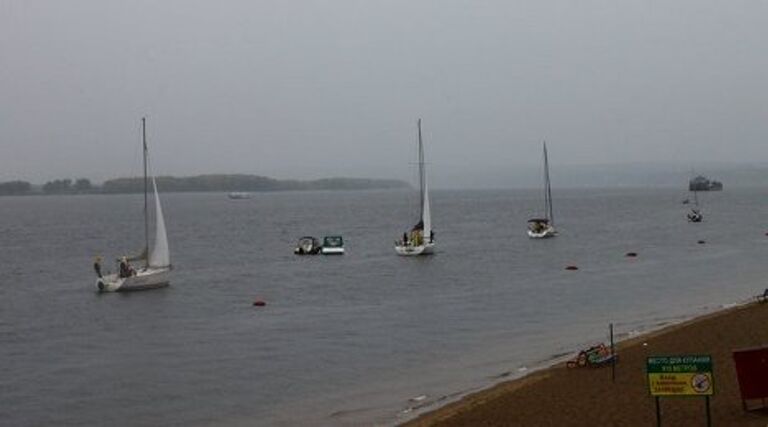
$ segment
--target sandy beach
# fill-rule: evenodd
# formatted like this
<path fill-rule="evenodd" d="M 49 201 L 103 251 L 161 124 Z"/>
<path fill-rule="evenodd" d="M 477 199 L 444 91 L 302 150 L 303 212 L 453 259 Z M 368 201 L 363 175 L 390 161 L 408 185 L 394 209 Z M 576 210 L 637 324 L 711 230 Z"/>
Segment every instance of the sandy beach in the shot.
<path fill-rule="evenodd" d="M 712 424 L 716 426 L 768 426 L 768 412 L 743 412 L 732 354 L 732 350 L 768 345 L 768 304 L 752 303 L 747 305 L 727 309 L 621 342 L 618 346 L 619 362 L 617 366 L 615 384 L 611 380 L 611 368 L 567 368 L 563 363 L 516 380 L 506 382 L 476 393 L 406 423 L 407 427 L 449 426 L 655 426 L 655 400 L 649 396 L 645 370 L 647 357 L 682 354 L 711 354 L 713 359 L 715 393 L 711 401 Z M 706 425 L 703 398 L 663 398 L 661 402 L 663 426 L 683 426 Z"/>

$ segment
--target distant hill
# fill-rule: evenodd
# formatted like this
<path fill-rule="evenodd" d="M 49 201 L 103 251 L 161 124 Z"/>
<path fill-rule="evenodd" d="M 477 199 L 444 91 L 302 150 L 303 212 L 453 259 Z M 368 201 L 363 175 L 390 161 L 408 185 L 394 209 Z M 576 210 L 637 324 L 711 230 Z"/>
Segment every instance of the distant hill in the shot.
<path fill-rule="evenodd" d="M 254 175 L 237 174 L 233 175 L 217 174 L 186 177 L 156 177 L 159 189 L 163 192 L 223 192 L 244 191 L 248 192 L 312 190 L 356 190 L 409 188 L 410 184 L 399 180 L 355 178 L 330 178 L 306 181 L 294 180 L 277 180 L 272 178 Z M 119 178 L 106 181 L 101 186 L 92 184 L 89 180 L 82 178 L 74 181 L 70 179 L 59 179 L 48 182 L 41 186 L 34 186 L 24 181 L 13 181 L 0 183 L 0 195 L 63 194 L 114 194 L 143 192 L 144 186 L 143 178 Z"/>

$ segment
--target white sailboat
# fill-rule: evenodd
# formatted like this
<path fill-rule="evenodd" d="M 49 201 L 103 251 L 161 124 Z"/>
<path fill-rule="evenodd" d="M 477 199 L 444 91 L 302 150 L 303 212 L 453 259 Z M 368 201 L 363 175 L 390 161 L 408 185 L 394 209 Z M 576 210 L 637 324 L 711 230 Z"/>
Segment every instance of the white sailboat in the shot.
<path fill-rule="evenodd" d="M 701 213 L 701 209 L 699 205 L 699 202 L 696 189 L 693 191 L 694 197 L 694 207 L 692 207 L 690 212 L 686 215 L 689 222 L 697 223 L 702 222 L 703 218 L 703 214 Z"/>
<path fill-rule="evenodd" d="M 552 201 L 551 186 L 549 173 L 548 156 L 546 141 L 543 144 L 544 168 L 544 177 L 545 201 L 544 218 L 533 218 L 528 221 L 528 237 L 537 239 L 555 237 L 557 234 L 554 224 L 554 219 Z"/>
<path fill-rule="evenodd" d="M 138 269 L 131 268 L 125 256 L 121 259 L 118 273 L 105 275 L 100 275 L 100 266 L 97 272 L 99 276 L 96 283 L 98 290 L 104 292 L 109 292 L 143 290 L 169 286 L 171 269 L 170 254 L 164 218 L 156 183 L 154 176 L 148 176 L 148 152 L 146 138 L 146 120 L 142 117 L 143 162 L 144 170 L 144 221 L 145 247 L 138 259 L 143 261 L 144 265 Z M 152 248 L 150 251 L 149 226 L 149 206 L 148 193 L 150 181 L 154 196 L 155 222 L 155 234 Z"/>
<path fill-rule="evenodd" d="M 424 157 L 424 151 L 421 128 L 421 119 L 417 121 L 418 135 L 418 158 L 420 193 L 420 217 L 418 223 L 411 228 L 410 232 L 404 233 L 403 238 L 395 242 L 395 250 L 398 255 L 407 256 L 427 255 L 433 253 L 435 244 L 434 239 L 434 234 L 431 223 L 431 215 Z"/>

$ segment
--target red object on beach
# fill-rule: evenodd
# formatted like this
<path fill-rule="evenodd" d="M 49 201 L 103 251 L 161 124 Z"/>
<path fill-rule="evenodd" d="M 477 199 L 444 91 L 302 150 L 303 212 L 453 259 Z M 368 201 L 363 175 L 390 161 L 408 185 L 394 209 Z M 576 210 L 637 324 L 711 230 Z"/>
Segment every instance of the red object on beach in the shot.
<path fill-rule="evenodd" d="M 566 266 L 565 269 L 568 270 L 573 271 L 578 270 L 578 267 L 574 265 L 568 265 L 570 266 Z"/>
<path fill-rule="evenodd" d="M 765 399 L 768 398 L 768 347 L 752 348 L 748 349 L 734 350 L 733 354 L 738 381 L 744 410 L 746 411 L 765 408 Z M 762 406 L 749 408 L 748 403 L 749 400 L 759 400 Z"/>
<path fill-rule="evenodd" d="M 266 306 L 266 302 L 262 300 L 256 300 L 253 302 L 253 306 L 260 306 L 258 307 Z"/>

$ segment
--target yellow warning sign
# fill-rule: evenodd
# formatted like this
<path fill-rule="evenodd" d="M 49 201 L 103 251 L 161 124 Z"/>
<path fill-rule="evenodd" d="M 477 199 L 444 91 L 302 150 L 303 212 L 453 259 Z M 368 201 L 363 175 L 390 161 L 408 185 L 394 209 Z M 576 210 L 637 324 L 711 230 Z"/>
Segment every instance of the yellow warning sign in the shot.
<path fill-rule="evenodd" d="M 713 394 L 712 379 L 711 373 L 649 373 L 648 377 L 650 389 L 650 394 L 654 396 L 704 396 Z"/>
<path fill-rule="evenodd" d="M 648 358 L 647 365 L 648 384 L 651 396 L 708 396 L 714 394 L 711 356 L 689 356 L 655 357 Z"/>

